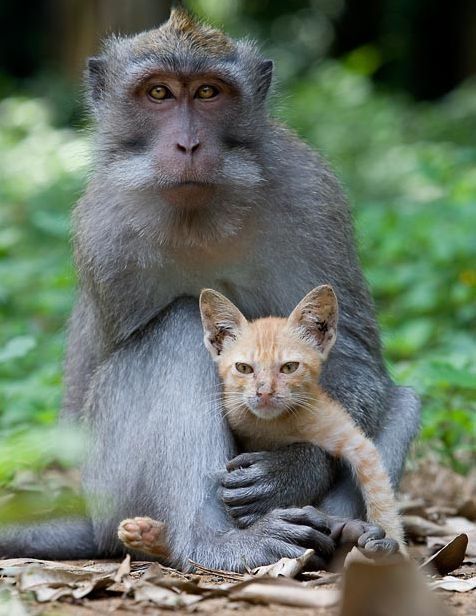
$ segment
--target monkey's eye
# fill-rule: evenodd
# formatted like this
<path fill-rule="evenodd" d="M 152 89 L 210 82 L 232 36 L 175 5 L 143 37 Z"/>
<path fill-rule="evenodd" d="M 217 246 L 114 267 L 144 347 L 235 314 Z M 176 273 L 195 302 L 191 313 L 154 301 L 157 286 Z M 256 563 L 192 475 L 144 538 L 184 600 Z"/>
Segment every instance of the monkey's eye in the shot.
<path fill-rule="evenodd" d="M 294 373 L 298 368 L 299 366 L 299 362 L 287 362 L 281 366 L 280 371 L 281 373 L 288 374 Z"/>
<path fill-rule="evenodd" d="M 196 92 L 195 97 L 201 99 L 210 99 L 215 97 L 219 94 L 219 90 L 215 87 L 210 85 L 204 85 L 200 86 Z"/>
<path fill-rule="evenodd" d="M 155 102 L 164 100 L 173 97 L 171 91 L 166 87 L 161 85 L 157 85 L 150 88 L 147 93 L 150 99 L 151 99 Z"/>
<path fill-rule="evenodd" d="M 254 372 L 252 366 L 249 366 L 251 365 L 245 363 L 237 362 L 235 365 L 236 370 L 241 373 L 244 374 L 250 374 Z"/>

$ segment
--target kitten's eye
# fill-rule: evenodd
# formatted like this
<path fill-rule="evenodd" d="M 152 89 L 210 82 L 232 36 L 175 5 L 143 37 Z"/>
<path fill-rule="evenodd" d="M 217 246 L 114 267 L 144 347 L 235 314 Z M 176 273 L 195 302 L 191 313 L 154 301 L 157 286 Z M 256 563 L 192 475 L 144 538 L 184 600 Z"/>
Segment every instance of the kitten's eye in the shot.
<path fill-rule="evenodd" d="M 159 102 L 166 99 L 173 98 L 171 91 L 166 87 L 161 85 L 157 85 L 150 88 L 147 93 L 149 98 L 153 100 L 153 102 Z"/>
<path fill-rule="evenodd" d="M 280 367 L 280 372 L 286 374 L 290 374 L 294 372 L 298 369 L 299 365 L 299 362 L 288 362 L 284 364 Z"/>
<path fill-rule="evenodd" d="M 215 87 L 210 85 L 205 84 L 205 85 L 200 86 L 196 92 L 195 97 L 203 100 L 204 99 L 210 99 L 215 97 L 219 94 L 219 90 Z"/>
<path fill-rule="evenodd" d="M 248 364 L 239 362 L 235 364 L 235 367 L 237 371 L 243 374 L 249 374 L 253 373 L 253 367 Z"/>

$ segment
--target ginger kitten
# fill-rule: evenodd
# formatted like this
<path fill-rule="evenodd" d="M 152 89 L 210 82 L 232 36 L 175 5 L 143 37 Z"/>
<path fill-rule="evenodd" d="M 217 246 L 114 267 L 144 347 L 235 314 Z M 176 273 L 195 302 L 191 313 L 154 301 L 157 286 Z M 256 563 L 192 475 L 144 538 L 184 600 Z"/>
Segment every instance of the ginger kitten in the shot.
<path fill-rule="evenodd" d="M 375 445 L 354 422 L 343 406 L 329 396 L 318 384 L 321 368 L 335 342 L 338 314 L 337 298 L 331 286 L 322 285 L 309 292 L 287 318 L 270 317 L 248 322 L 235 305 L 218 292 L 208 289 L 201 292 L 200 307 L 205 334 L 205 344 L 216 362 L 223 385 L 223 402 L 227 421 L 245 450 L 252 451 L 271 449 L 298 442 L 310 442 L 319 446 L 333 456 L 343 459 L 350 465 L 364 496 L 367 512 L 367 521 L 381 526 L 387 534 L 398 542 L 402 552 L 406 553 L 402 525 L 397 509 L 391 484 Z"/>

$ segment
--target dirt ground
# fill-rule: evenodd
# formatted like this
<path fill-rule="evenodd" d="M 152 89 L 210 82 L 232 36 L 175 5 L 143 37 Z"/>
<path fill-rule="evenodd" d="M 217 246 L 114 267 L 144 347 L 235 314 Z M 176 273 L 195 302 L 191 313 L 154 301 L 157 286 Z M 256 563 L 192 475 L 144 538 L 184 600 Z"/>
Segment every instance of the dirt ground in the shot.
<path fill-rule="evenodd" d="M 327 572 L 306 572 L 305 560 L 281 562 L 269 571 L 256 570 L 243 575 L 198 568 L 195 574 L 186 574 L 146 561 L 89 561 L 57 563 L 22 559 L 0 560 L 0 616 L 94 616 L 104 614 L 133 615 L 209 613 L 215 616 L 235 616 L 244 612 L 248 616 L 288 615 L 367 616 L 476 616 L 476 474 L 464 478 L 430 461 L 425 461 L 406 474 L 402 485 L 401 510 L 410 546 L 411 564 L 399 559 L 376 563 L 363 558 L 357 553 L 343 573 Z"/>

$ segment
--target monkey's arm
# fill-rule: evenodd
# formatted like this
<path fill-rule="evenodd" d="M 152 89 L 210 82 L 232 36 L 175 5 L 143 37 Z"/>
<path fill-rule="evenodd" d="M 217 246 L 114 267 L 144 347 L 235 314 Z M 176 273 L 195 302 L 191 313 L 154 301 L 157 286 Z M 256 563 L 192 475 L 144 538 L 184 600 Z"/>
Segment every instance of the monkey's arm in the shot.
<path fill-rule="evenodd" d="M 67 352 L 64 377 L 65 391 L 63 400 L 62 415 L 66 418 L 77 417 L 82 410 L 89 386 L 90 379 L 103 357 L 105 346 L 105 335 L 100 323 L 97 313 L 97 307 L 86 289 L 80 289 L 78 297 L 69 324 Z"/>

